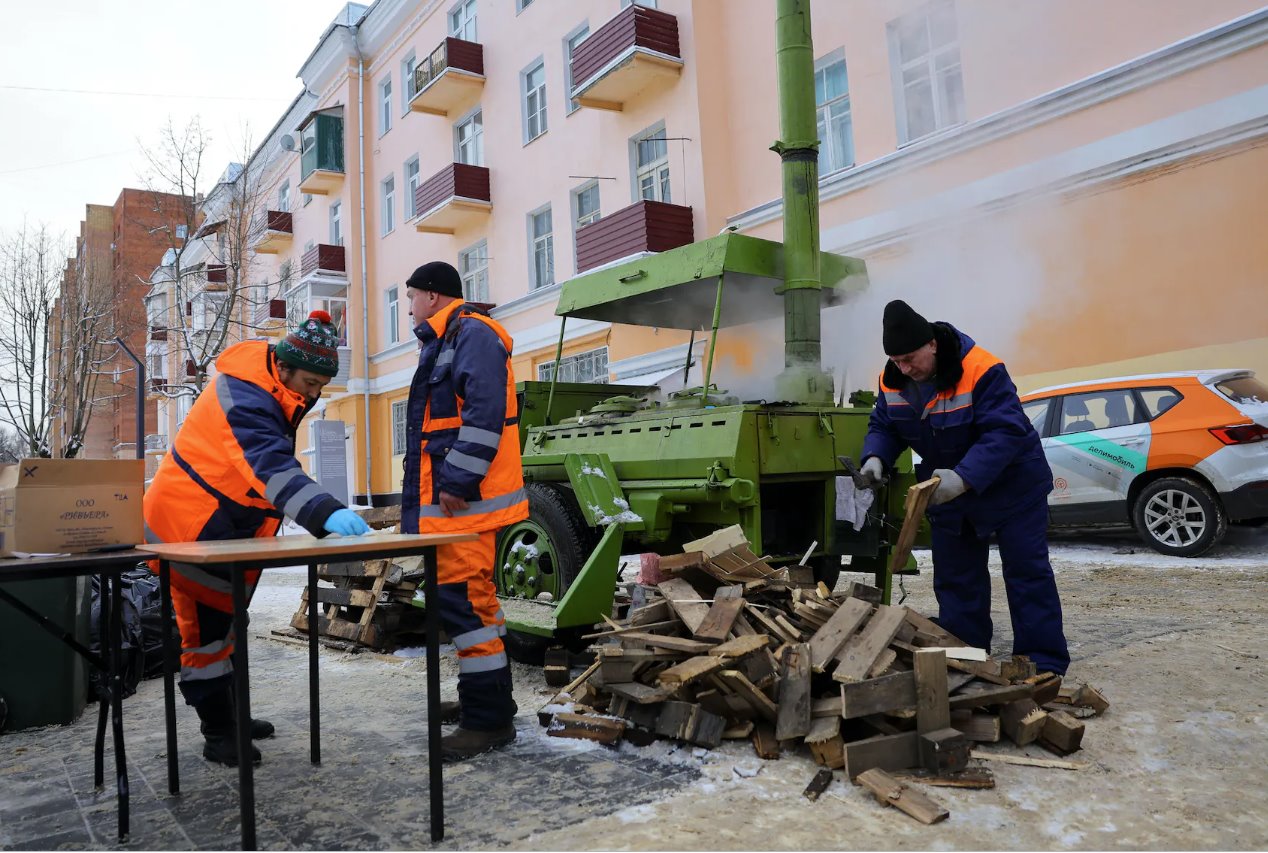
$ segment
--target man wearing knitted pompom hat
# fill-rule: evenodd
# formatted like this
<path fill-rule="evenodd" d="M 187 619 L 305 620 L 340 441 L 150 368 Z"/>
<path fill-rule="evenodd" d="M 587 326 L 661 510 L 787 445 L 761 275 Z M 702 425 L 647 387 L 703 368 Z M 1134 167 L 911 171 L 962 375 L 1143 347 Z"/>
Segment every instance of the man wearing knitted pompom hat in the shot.
<path fill-rule="evenodd" d="M 364 520 L 308 477 L 295 456 L 296 429 L 338 370 L 339 334 L 326 311 L 315 311 L 275 346 L 263 341 L 247 341 L 228 346 L 216 360 L 216 376 L 195 401 L 144 496 L 144 512 L 147 543 L 226 540 L 276 535 L 284 515 L 317 536 L 368 534 Z M 171 564 L 172 600 L 181 637 L 181 692 L 200 717 L 206 760 L 233 766 L 238 764 L 232 673 L 232 606 L 228 570 Z M 251 737 L 255 739 L 270 737 L 275 729 L 265 720 L 251 720 Z M 253 594 L 260 572 L 247 572 L 248 598 Z M 252 761 L 260 762 L 260 752 L 252 746 Z"/>

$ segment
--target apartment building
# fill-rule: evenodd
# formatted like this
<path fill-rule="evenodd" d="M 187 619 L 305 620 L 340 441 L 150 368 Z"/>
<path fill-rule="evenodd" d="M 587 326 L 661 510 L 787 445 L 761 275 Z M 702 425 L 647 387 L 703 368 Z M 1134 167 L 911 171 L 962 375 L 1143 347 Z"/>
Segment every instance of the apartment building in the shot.
<path fill-rule="evenodd" d="M 847 388 L 870 387 L 880 366 L 879 315 L 885 300 L 903 296 L 933 318 L 951 320 L 1008 360 L 1023 387 L 1084 375 L 1227 364 L 1268 368 L 1268 344 L 1258 319 L 1265 302 L 1257 271 L 1268 268 L 1261 199 L 1268 188 L 1268 13 L 1253 2 L 1034 0 L 816 0 L 812 3 L 819 129 L 822 248 L 868 259 L 872 284 L 824 316 L 825 364 Z M 606 263 L 691 242 L 729 228 L 780 239 L 780 161 L 767 147 L 778 137 L 773 4 L 765 0 L 578 0 L 381 0 L 368 7 L 352 3 L 325 29 L 299 73 L 305 87 L 247 164 L 246 178 L 264 201 L 253 240 L 257 279 L 279 292 L 254 308 L 297 319 L 316 307 L 330 311 L 344 332 L 343 368 L 316 417 L 345 424 L 351 493 L 391 502 L 400 486 L 406 398 L 416 359 L 402 284 L 416 265 L 440 257 L 460 268 L 470 301 L 483 303 L 514 334 L 516 379 L 549 378 L 560 328 L 553 311 L 561 282 Z M 568 322 L 561 378 L 585 381 L 655 381 L 685 364 L 689 338 L 679 331 Z M 720 374 L 727 382 L 777 370 L 782 319 L 719 336 Z M 242 321 L 245 333 L 278 335 L 282 321 L 267 328 Z"/>

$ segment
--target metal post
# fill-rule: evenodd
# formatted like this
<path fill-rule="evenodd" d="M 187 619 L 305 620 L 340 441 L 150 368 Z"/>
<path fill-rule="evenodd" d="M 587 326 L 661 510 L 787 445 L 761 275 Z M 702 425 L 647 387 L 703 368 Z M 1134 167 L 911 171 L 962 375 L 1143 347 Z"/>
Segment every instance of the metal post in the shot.
<path fill-rule="evenodd" d="M 308 612 L 309 658 L 310 726 L 310 759 L 312 764 L 317 765 L 321 763 L 320 732 L 319 683 L 318 667 L 319 651 L 318 647 L 319 623 L 317 563 L 310 562 L 308 566 Z"/>
<path fill-rule="evenodd" d="M 550 390 L 548 396 L 548 403 L 544 421 L 546 425 L 552 424 L 551 415 L 556 384 L 557 384 L 562 355 L 566 322 L 567 317 L 561 317 L 561 324 L 560 331 L 552 374 Z"/>
<path fill-rule="evenodd" d="M 116 336 L 114 340 L 119 347 L 135 363 L 137 374 L 137 382 L 135 398 L 136 414 L 136 458 L 144 460 L 145 456 L 144 438 L 145 434 L 145 392 L 146 372 L 144 362 L 135 355 L 121 337 Z"/>
<path fill-rule="evenodd" d="M 723 287 L 725 274 L 719 273 L 712 322 L 708 354 L 706 362 L 701 406 L 706 408 L 711 378 L 711 371 L 713 365 L 721 312 Z"/>
<path fill-rule="evenodd" d="M 444 809 L 441 746 L 439 648 L 440 617 L 439 612 L 437 547 L 432 546 L 425 549 L 423 553 L 424 579 L 426 692 L 428 739 L 428 753 L 430 809 L 430 833 L 433 844 L 444 839 Z"/>
<path fill-rule="evenodd" d="M 818 215 L 818 146 L 814 86 L 814 56 L 811 35 L 810 0 L 777 0 L 777 64 L 781 138 L 771 149 L 781 155 L 783 182 L 783 227 L 785 279 L 782 291 L 785 308 L 785 369 L 776 380 L 780 398 L 796 402 L 832 402 L 832 377 L 821 368 L 819 219 Z"/>

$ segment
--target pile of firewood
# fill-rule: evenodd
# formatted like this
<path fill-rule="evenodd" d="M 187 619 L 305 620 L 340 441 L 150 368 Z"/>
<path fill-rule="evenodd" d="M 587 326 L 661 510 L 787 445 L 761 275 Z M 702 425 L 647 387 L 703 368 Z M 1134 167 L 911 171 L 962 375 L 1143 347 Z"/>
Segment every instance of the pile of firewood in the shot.
<path fill-rule="evenodd" d="M 1081 748 L 1085 717 L 1103 711 L 1109 704 L 1091 686 L 1063 687 L 1060 676 L 1038 672 L 1024 656 L 993 660 L 983 650 L 970 647 L 909 607 L 883 605 L 877 588 L 853 582 L 834 592 L 821 584 L 807 588 L 753 554 L 746 543 L 734 544 L 734 531 L 725 531 L 692 545 L 701 549 L 660 559 L 661 582 L 646 589 L 646 601 L 596 635 L 596 661 L 541 709 L 538 717 L 551 736 L 583 738 L 611 744 L 623 739 L 642 745 L 662 737 L 712 749 L 726 739 L 749 738 L 758 756 L 770 760 L 803 745 L 824 769 L 806 791 L 813 799 L 840 769 L 890 803 L 920 818 L 939 819 L 914 791 L 884 773 L 891 770 L 926 783 L 974 787 L 992 787 L 991 773 L 983 767 L 968 768 L 974 744 L 1008 740 L 1023 747 L 1034 742 L 1063 757 Z M 1028 759 L 1059 767 L 1061 761 Z"/>

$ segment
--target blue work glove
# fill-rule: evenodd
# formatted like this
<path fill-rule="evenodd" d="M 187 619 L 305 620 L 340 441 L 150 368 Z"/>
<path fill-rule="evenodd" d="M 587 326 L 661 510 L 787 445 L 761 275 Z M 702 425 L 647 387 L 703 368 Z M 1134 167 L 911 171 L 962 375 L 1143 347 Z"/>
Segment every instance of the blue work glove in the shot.
<path fill-rule="evenodd" d="M 930 499 L 930 505 L 939 505 L 955 499 L 965 493 L 968 487 L 963 478 L 952 469 L 935 469 L 930 476 L 940 478 L 940 482 Z"/>
<path fill-rule="evenodd" d="M 347 508 L 342 508 L 332 513 L 325 522 L 324 527 L 327 532 L 344 536 L 356 536 L 370 533 L 371 529 L 367 524 L 358 514 Z"/>

